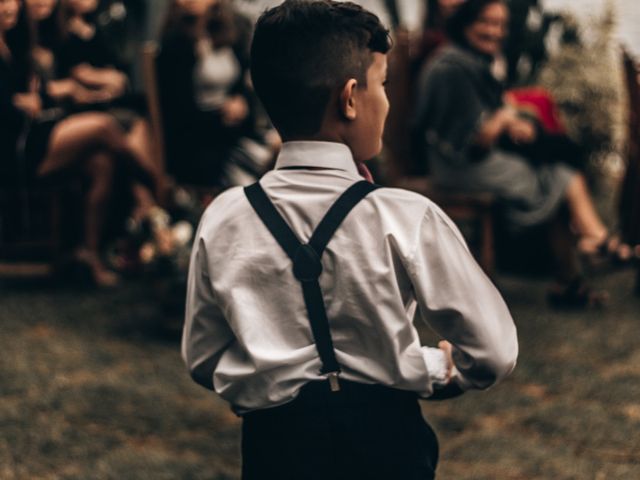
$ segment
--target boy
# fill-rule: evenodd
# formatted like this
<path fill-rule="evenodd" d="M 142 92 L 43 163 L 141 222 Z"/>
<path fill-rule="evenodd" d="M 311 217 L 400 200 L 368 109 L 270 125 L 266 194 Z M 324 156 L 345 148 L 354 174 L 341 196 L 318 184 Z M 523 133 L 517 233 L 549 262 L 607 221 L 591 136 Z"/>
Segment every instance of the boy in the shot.
<path fill-rule="evenodd" d="M 379 189 L 361 178 L 369 175 L 362 162 L 379 154 L 388 104 L 384 88 L 389 37 L 376 16 L 351 3 L 290 0 L 264 13 L 258 21 L 252 46 L 252 76 L 255 89 L 284 141 L 275 169 L 251 187 L 231 189 L 218 197 L 204 214 L 192 252 L 182 353 L 195 381 L 223 396 L 243 418 L 243 479 L 433 479 L 438 453 L 436 436 L 422 418 L 417 398 L 429 398 L 441 391 L 488 387 L 511 372 L 517 355 L 516 329 L 502 298 L 472 258 L 456 227 L 432 202 L 414 193 L 396 189 Z M 412 319 L 417 312 L 445 340 L 439 349 L 421 347 Z"/>

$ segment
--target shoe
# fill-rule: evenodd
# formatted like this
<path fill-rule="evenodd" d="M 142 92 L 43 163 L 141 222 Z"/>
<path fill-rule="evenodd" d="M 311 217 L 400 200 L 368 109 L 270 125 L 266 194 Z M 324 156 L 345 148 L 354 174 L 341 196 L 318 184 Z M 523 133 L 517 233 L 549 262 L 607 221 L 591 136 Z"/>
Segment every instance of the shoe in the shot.
<path fill-rule="evenodd" d="M 578 243 L 578 250 L 581 258 L 586 265 L 591 268 L 596 268 L 608 266 L 619 267 L 626 267 L 631 265 L 636 258 L 640 258 L 640 246 L 633 247 L 621 241 L 619 235 L 607 235 L 605 238 L 591 247 L 585 249 L 585 245 L 592 241 L 587 238 L 581 239 Z"/>
<path fill-rule="evenodd" d="M 557 285 L 550 290 L 547 294 L 547 300 L 551 308 L 567 310 L 573 309 L 602 308 L 606 306 L 610 297 L 606 291 L 597 291 L 586 285 L 581 277 L 580 277 L 565 285 Z"/>

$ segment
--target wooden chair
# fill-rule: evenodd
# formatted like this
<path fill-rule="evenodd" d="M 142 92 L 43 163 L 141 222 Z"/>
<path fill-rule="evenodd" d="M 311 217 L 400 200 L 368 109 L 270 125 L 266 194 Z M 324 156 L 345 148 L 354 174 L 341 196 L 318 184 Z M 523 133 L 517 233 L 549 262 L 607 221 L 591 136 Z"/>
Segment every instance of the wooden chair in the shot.
<path fill-rule="evenodd" d="M 409 36 L 407 32 L 398 30 L 394 42 L 394 46 L 389 56 L 389 76 L 391 80 L 388 91 L 391 106 L 385 130 L 385 153 L 389 164 L 388 177 L 391 185 L 417 192 L 429 198 L 441 207 L 454 222 L 459 226 L 478 262 L 488 275 L 492 275 L 495 269 L 494 226 L 495 198 L 492 194 L 484 192 L 476 193 L 464 193 L 439 189 L 428 176 L 408 176 L 412 154 L 410 147 L 410 119 L 412 115 L 412 98 L 410 73 L 410 55 Z"/>
<path fill-rule="evenodd" d="M 158 52 L 158 45 L 154 42 L 150 41 L 143 44 L 141 52 L 143 82 L 148 109 L 150 122 L 153 134 L 155 154 L 161 171 L 166 171 L 163 121 L 159 96 L 159 89 L 156 71 L 156 60 Z"/>
<path fill-rule="evenodd" d="M 80 181 L 67 181 L 51 184 L 36 181 L 31 184 L 22 186 L 15 185 L 0 187 L 0 277 L 47 276 L 53 274 L 62 254 L 66 236 L 65 225 L 75 223 L 64 220 L 72 210 L 76 200 L 81 194 L 82 186 Z M 145 45 L 142 51 L 142 60 L 147 98 L 154 141 L 155 156 L 160 164 L 160 168 L 164 171 L 164 151 L 162 129 L 162 121 L 155 78 L 155 59 L 157 47 L 150 43 Z"/>
<path fill-rule="evenodd" d="M 80 193 L 81 185 L 77 182 L 65 182 L 55 185 L 40 184 L 25 186 L 10 186 L 0 188 L 0 277 L 48 276 L 53 274 L 62 254 L 65 241 L 65 225 L 69 224 L 68 215 L 73 213 L 72 205 Z"/>
<path fill-rule="evenodd" d="M 640 244 L 640 69 L 633 59 L 627 52 L 623 52 L 623 58 L 629 104 L 628 134 L 627 166 L 621 187 L 619 198 L 619 206 L 620 222 L 623 239 L 630 244 Z M 636 294 L 640 296 L 640 266 L 639 264 L 636 282 Z"/>
<path fill-rule="evenodd" d="M 458 225 L 478 263 L 489 276 L 495 272 L 495 244 L 494 237 L 496 201 L 494 195 L 484 192 L 475 193 L 471 194 L 444 190 L 435 186 L 428 176 L 407 176 L 395 182 L 394 186 L 416 192 L 425 196 L 441 207 L 454 222 Z"/>

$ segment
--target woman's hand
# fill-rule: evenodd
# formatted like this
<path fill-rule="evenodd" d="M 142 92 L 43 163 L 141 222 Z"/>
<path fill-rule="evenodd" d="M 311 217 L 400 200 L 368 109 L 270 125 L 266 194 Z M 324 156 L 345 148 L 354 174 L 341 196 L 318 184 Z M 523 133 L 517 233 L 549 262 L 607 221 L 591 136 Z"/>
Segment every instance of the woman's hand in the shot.
<path fill-rule="evenodd" d="M 106 89 L 101 89 L 95 90 L 86 88 L 81 85 L 76 85 L 72 93 L 71 97 L 74 103 L 78 105 L 87 105 L 108 102 L 114 98 L 112 94 Z"/>
<path fill-rule="evenodd" d="M 499 109 L 482 124 L 475 139 L 476 144 L 485 148 L 491 148 L 499 139 L 501 135 L 506 134 L 510 137 L 513 142 L 517 144 L 522 143 L 532 143 L 537 138 L 537 132 L 534 124 L 520 117 L 517 110 L 511 106 L 507 105 Z"/>
<path fill-rule="evenodd" d="M 236 126 L 242 122 L 247 116 L 249 112 L 249 108 L 246 99 L 240 95 L 236 95 L 229 98 L 223 105 L 221 110 L 222 112 L 222 120 L 225 125 L 230 126 Z"/>
<path fill-rule="evenodd" d="M 537 137 L 537 132 L 533 123 L 521 118 L 516 118 L 510 122 L 507 128 L 507 133 L 513 142 L 517 144 L 528 144 L 535 141 Z"/>
<path fill-rule="evenodd" d="M 92 89 L 104 90 L 110 94 L 112 99 L 121 96 L 126 90 L 128 80 L 125 74 L 114 68 L 109 67 L 103 68 L 97 68 L 85 63 L 73 67 L 71 74 L 74 79 L 83 85 Z"/>
<path fill-rule="evenodd" d="M 70 99 L 74 104 L 83 105 L 107 102 L 113 98 L 111 93 L 105 89 L 91 89 L 84 86 L 72 78 L 57 80 L 47 82 L 47 94 L 56 100 L 61 100 Z"/>
<path fill-rule="evenodd" d="M 22 111 L 30 118 L 36 118 L 40 113 L 42 109 L 42 103 L 40 95 L 36 93 L 18 93 L 13 96 L 13 103 L 15 107 Z"/>
<path fill-rule="evenodd" d="M 91 39 L 95 34 L 96 30 L 94 26 L 91 25 L 79 17 L 75 17 L 68 21 L 67 27 L 69 31 L 74 33 L 82 39 L 87 40 Z"/>
<path fill-rule="evenodd" d="M 55 80 L 51 80 L 46 83 L 47 94 L 55 100 L 60 100 L 71 99 L 75 101 L 75 96 L 77 89 L 82 88 L 73 78 L 64 78 L 66 79 Z"/>

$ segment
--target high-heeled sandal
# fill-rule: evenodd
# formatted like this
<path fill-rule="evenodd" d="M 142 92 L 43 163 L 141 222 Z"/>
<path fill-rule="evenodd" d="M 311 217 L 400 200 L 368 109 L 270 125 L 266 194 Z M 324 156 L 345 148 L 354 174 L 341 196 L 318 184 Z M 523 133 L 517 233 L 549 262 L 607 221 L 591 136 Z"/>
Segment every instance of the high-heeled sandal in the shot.
<path fill-rule="evenodd" d="M 637 245 L 635 248 L 623 242 L 618 234 L 609 234 L 601 241 L 595 245 L 595 248 L 586 250 L 578 247 L 579 253 L 584 263 L 591 267 L 613 266 L 618 267 L 622 267 L 629 266 L 640 252 Z"/>

